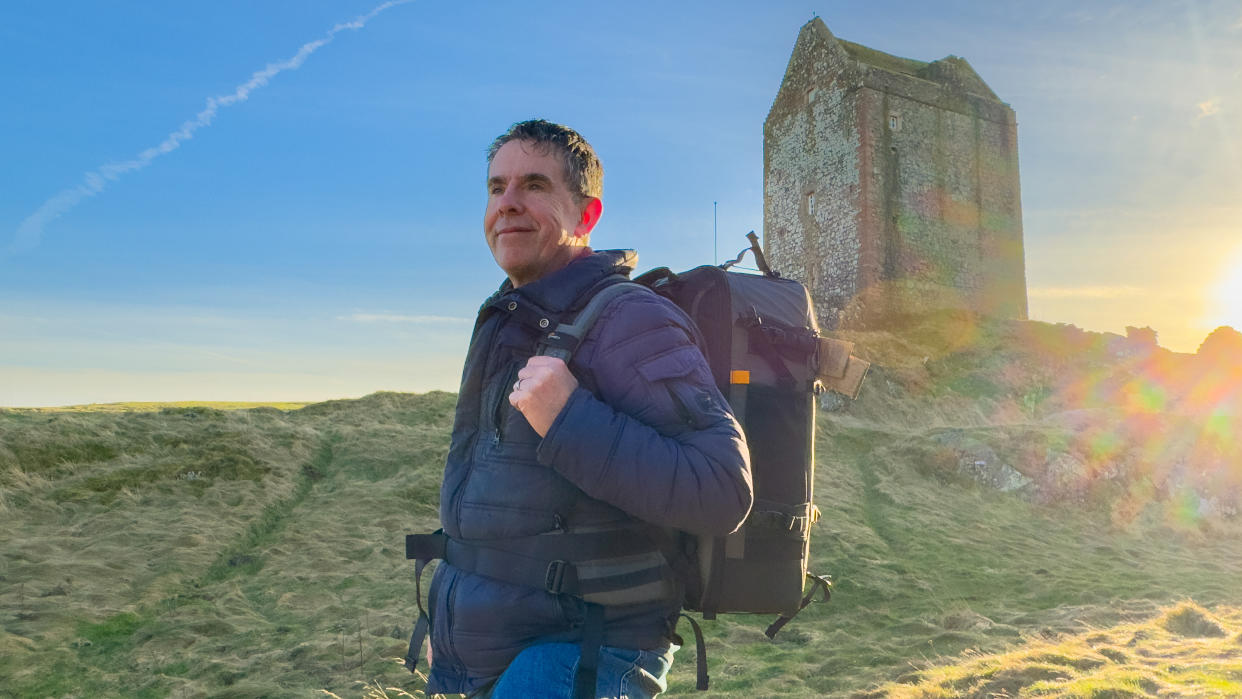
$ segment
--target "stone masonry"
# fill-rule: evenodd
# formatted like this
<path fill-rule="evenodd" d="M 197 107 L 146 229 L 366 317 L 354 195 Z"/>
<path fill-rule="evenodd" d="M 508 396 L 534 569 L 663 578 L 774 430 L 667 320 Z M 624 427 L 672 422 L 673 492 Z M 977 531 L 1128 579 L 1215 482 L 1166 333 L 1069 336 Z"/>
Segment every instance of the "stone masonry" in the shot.
<path fill-rule="evenodd" d="M 940 308 L 963 308 L 993 316 L 1026 319 L 1027 310 L 1015 112 L 995 95 L 963 58 L 951 56 L 929 63 L 894 56 L 835 38 L 818 17 L 801 28 L 780 89 L 764 124 L 765 253 L 773 268 L 809 287 L 823 328 L 874 326 Z"/>

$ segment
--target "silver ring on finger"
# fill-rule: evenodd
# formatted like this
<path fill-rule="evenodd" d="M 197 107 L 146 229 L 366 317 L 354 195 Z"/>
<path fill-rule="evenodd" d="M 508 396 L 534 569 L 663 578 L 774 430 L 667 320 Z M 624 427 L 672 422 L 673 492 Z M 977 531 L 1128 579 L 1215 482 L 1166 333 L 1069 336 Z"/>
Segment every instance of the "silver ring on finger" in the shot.
<path fill-rule="evenodd" d="M 516 391 L 520 390 L 520 386 L 522 379 L 518 379 L 514 384 L 513 386 L 513 390 Z"/>

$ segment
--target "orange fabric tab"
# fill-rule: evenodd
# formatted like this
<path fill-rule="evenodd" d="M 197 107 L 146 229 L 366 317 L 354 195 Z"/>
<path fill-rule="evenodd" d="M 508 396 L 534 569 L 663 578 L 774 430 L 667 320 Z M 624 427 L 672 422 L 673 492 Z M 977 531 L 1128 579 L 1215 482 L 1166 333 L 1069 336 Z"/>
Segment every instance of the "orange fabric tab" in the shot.
<path fill-rule="evenodd" d="M 731 370 L 730 384 L 750 384 L 750 372 L 747 370 Z"/>

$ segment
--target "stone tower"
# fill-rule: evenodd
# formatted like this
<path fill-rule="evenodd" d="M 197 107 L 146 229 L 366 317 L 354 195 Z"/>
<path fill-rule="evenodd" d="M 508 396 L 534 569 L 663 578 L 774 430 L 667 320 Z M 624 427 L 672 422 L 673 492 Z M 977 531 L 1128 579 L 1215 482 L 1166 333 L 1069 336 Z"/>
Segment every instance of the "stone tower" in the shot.
<path fill-rule="evenodd" d="M 810 290 L 824 327 L 868 326 L 940 308 L 964 308 L 999 317 L 1026 319 L 1027 311 L 1015 112 L 995 95 L 964 59 L 951 56 L 929 63 L 893 56 L 834 37 L 819 17 L 801 28 L 781 86 L 764 125 L 765 252 L 773 268 L 804 283 Z"/>

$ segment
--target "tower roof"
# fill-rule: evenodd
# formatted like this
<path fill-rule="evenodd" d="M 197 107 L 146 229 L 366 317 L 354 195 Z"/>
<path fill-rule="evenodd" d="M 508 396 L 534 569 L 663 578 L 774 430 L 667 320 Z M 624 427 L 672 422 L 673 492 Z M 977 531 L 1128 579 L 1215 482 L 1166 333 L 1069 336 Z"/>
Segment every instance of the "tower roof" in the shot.
<path fill-rule="evenodd" d="M 854 60 L 864 63 L 872 67 L 918 77 L 922 77 L 920 73 L 928 64 L 927 62 L 896 56 L 849 41 L 838 38 L 836 40 Z"/>
<path fill-rule="evenodd" d="M 834 36 L 820 18 L 816 17 L 809 22 L 806 28 L 818 34 L 820 38 L 836 44 L 841 47 L 850 58 L 874 70 L 903 75 L 933 82 L 949 88 L 999 102 L 998 97 L 965 59 L 952 55 L 930 62 L 897 56 Z"/>

